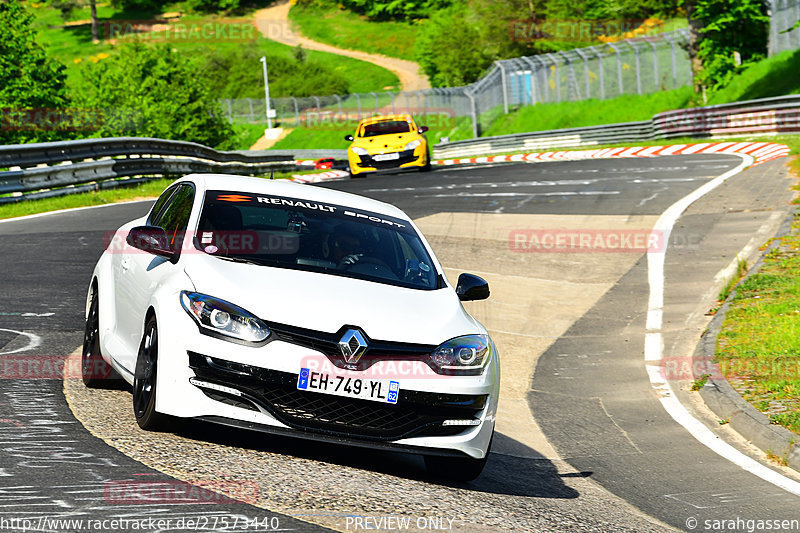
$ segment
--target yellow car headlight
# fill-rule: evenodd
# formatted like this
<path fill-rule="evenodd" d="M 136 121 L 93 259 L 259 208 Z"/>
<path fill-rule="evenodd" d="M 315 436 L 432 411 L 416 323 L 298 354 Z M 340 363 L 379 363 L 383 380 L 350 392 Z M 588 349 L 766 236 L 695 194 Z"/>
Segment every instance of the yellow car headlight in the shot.
<path fill-rule="evenodd" d="M 420 146 L 421 142 L 420 140 L 413 140 L 405 145 L 404 150 L 412 150 Z"/>
<path fill-rule="evenodd" d="M 369 152 L 365 149 L 360 147 L 351 147 L 352 152 L 357 155 L 367 155 L 368 153 Z"/>

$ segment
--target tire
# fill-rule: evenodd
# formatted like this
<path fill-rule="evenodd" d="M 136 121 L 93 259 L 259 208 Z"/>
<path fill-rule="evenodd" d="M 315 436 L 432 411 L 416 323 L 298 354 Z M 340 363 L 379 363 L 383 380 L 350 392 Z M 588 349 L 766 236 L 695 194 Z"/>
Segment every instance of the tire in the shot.
<path fill-rule="evenodd" d="M 421 167 L 420 168 L 420 172 L 427 172 L 431 171 L 432 166 L 431 168 L 430 150 L 428 148 L 426 151 L 426 164 Z"/>
<path fill-rule="evenodd" d="M 166 425 L 167 417 L 155 410 L 156 400 L 158 345 L 158 331 L 156 319 L 153 314 L 148 319 L 145 325 L 144 334 L 138 352 L 134 375 L 133 394 L 133 407 L 136 421 L 141 429 L 152 431 L 159 431 Z"/>
<path fill-rule="evenodd" d="M 90 296 L 89 311 L 86 319 L 81 361 L 82 378 L 86 387 L 97 388 L 107 383 L 113 378 L 115 373 L 111 367 L 102 357 L 100 346 L 99 319 L 99 298 L 97 287 L 93 285 Z"/>

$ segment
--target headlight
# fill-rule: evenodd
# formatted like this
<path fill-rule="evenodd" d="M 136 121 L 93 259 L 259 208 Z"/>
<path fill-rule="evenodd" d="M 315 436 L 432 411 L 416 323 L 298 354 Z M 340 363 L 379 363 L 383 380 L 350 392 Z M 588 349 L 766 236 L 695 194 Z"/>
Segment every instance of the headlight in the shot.
<path fill-rule="evenodd" d="M 491 350 L 491 344 L 488 335 L 469 335 L 452 339 L 437 347 L 431 354 L 431 360 L 437 373 L 456 375 L 480 375 L 490 358 Z"/>
<path fill-rule="evenodd" d="M 201 332 L 215 336 L 222 336 L 229 340 L 253 343 L 260 343 L 269 337 L 270 331 L 264 322 L 247 311 L 231 303 L 203 294 L 193 292 L 181 291 L 180 300 L 183 307 L 199 326 Z"/>
<path fill-rule="evenodd" d="M 420 140 L 415 140 L 410 142 L 405 145 L 404 150 L 412 150 L 420 146 L 421 142 Z"/>
<path fill-rule="evenodd" d="M 368 153 L 369 152 L 365 149 L 360 147 L 352 147 L 351 149 L 354 154 L 361 155 L 367 155 Z"/>

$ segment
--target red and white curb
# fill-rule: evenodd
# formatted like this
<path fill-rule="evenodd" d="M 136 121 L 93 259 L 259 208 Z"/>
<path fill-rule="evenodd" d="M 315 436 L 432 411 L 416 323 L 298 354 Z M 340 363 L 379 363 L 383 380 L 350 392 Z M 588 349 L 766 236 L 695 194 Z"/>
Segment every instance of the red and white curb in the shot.
<path fill-rule="evenodd" d="M 765 142 L 715 142 L 713 143 L 683 144 L 660 146 L 647 146 L 595 149 L 587 150 L 552 151 L 510 155 L 477 157 L 456 159 L 436 160 L 433 164 L 445 166 L 465 164 L 474 164 L 504 162 L 528 162 L 637 157 L 650 157 L 670 155 L 682 155 L 706 153 L 737 154 L 751 155 L 754 159 L 754 166 L 789 154 L 789 148 L 784 144 Z"/>
<path fill-rule="evenodd" d="M 331 170 L 331 171 L 313 174 L 297 175 L 292 175 L 291 181 L 302 183 L 315 183 L 329 181 L 336 181 L 348 177 L 349 173 L 341 170 Z"/>

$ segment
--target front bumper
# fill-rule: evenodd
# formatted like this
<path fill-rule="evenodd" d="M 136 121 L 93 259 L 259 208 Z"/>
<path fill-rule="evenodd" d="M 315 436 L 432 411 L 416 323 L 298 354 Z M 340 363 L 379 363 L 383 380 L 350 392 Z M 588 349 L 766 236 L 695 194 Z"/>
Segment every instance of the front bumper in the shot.
<path fill-rule="evenodd" d="M 160 336 L 157 401 L 156 411 L 174 416 L 201 419 L 216 423 L 325 441 L 438 455 L 458 455 L 482 458 L 487 451 L 494 425 L 499 385 L 499 369 L 495 352 L 486 372 L 480 376 L 448 376 L 432 375 L 400 377 L 400 395 L 397 404 L 349 398 L 297 389 L 298 371 L 311 358 L 327 357 L 320 352 L 278 338 L 261 347 L 244 346 L 200 334 L 195 324 L 183 310 L 159 317 Z M 476 425 L 444 425 L 445 420 L 474 420 Z M 375 363 L 372 370 L 380 372 L 380 363 Z"/>
<path fill-rule="evenodd" d="M 378 171 L 395 169 L 423 167 L 428 163 L 426 148 L 424 144 L 410 150 L 404 150 L 397 153 L 398 155 L 397 159 L 383 160 L 377 160 L 376 156 L 386 154 L 379 154 L 357 155 L 348 149 L 348 156 L 351 173 L 356 174 L 369 171 Z"/>

